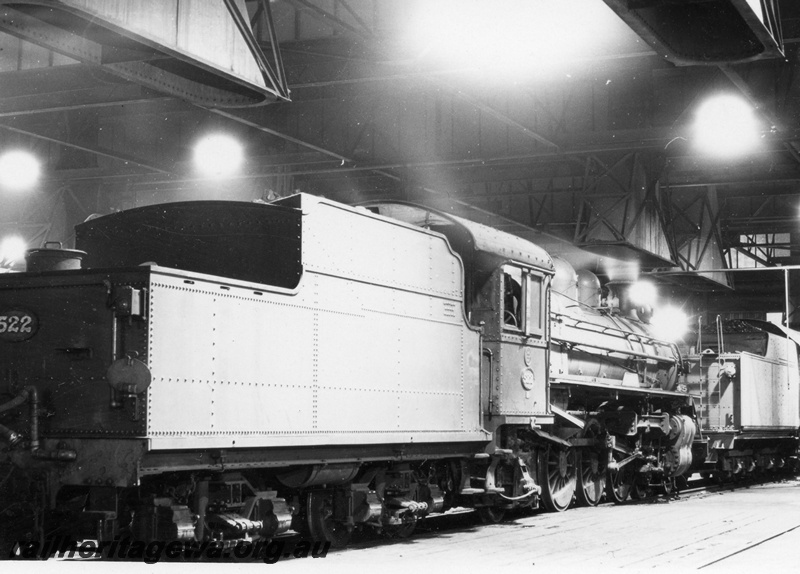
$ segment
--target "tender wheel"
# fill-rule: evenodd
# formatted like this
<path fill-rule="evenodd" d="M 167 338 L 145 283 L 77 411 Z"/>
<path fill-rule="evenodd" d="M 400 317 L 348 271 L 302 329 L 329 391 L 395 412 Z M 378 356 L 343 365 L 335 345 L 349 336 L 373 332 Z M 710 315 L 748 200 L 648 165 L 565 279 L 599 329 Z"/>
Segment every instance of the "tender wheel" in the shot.
<path fill-rule="evenodd" d="M 352 533 L 346 526 L 333 520 L 333 498 L 332 493 L 323 491 L 309 493 L 306 508 L 307 525 L 311 538 L 316 541 L 330 542 L 331 546 L 335 548 L 343 548 L 349 543 Z"/>
<path fill-rule="evenodd" d="M 578 462 L 576 492 L 578 504 L 589 506 L 595 506 L 600 503 L 605 490 L 606 482 L 607 453 L 602 447 L 589 447 L 578 451 Z M 595 419 L 588 419 L 581 437 L 595 439 L 601 436 L 602 430 L 600 423 Z"/>
<path fill-rule="evenodd" d="M 504 508 L 488 507 L 480 507 L 477 509 L 479 517 L 483 524 L 496 524 L 500 522 L 504 519 L 506 511 Z"/>
<path fill-rule="evenodd" d="M 540 450 L 538 464 L 539 482 L 542 489 L 541 497 L 545 508 L 550 511 L 564 511 L 569 507 L 575 493 L 576 483 L 576 472 L 575 453 L 573 449 L 564 449 L 553 446 L 549 446 L 544 449 Z"/>
<path fill-rule="evenodd" d="M 628 464 L 617 470 L 613 470 L 609 468 L 607 472 L 606 493 L 611 501 L 618 504 L 624 502 L 630 494 L 635 481 L 635 473 L 632 465 Z M 621 460 L 625 458 L 623 454 L 614 452 L 612 456 L 617 460 Z"/>

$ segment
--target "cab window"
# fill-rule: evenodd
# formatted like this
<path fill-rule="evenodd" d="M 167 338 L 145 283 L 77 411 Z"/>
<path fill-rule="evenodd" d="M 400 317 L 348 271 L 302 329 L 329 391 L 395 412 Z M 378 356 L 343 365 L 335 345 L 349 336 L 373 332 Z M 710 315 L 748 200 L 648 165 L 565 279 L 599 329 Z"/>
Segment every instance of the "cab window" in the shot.
<path fill-rule="evenodd" d="M 523 316 L 522 309 L 523 305 L 522 290 L 522 269 L 507 265 L 503 269 L 503 318 L 504 328 L 512 330 L 522 330 L 523 323 L 522 320 Z"/>
<path fill-rule="evenodd" d="M 529 336 L 544 337 L 546 328 L 546 291 L 543 275 L 534 271 L 506 264 L 503 268 L 503 329 L 512 332 L 521 332 Z"/>
<path fill-rule="evenodd" d="M 529 272 L 525 274 L 525 280 L 524 284 L 525 288 L 526 312 L 525 333 L 531 336 L 544 337 L 545 333 L 546 309 L 546 304 L 545 291 L 543 283 L 544 276 Z"/>

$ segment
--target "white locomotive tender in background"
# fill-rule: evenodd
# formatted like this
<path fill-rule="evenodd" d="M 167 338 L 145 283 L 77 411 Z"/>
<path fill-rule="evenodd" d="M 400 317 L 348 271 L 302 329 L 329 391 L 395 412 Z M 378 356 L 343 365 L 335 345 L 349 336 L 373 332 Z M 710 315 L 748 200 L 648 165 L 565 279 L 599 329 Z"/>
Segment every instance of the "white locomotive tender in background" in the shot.
<path fill-rule="evenodd" d="M 596 505 L 606 498 L 618 502 L 656 486 L 670 490 L 676 479 L 697 471 L 724 476 L 790 466 L 797 456 L 800 404 L 797 347 L 778 327 L 749 328 L 749 347 L 709 348 L 688 357 L 675 343 L 658 340 L 629 307 L 624 286 L 614 287 L 621 308 L 600 307 L 598 281 L 527 241 L 466 220 L 395 202 L 354 208 L 301 193 L 269 204 L 209 201 L 153 205 L 93 219 L 76 227 L 76 250 L 36 250 L 25 273 L 0 275 L 0 467 L 9 475 L 1 498 L 10 499 L 0 530 L 4 544 L 57 531 L 76 539 L 217 540 L 232 546 L 242 540 L 269 539 L 293 529 L 341 547 L 359 527 L 407 536 L 419 519 L 458 506 L 476 508 L 487 522 L 514 508 L 566 509 L 573 503 Z M 83 267 L 65 270 L 59 261 L 81 257 Z"/>

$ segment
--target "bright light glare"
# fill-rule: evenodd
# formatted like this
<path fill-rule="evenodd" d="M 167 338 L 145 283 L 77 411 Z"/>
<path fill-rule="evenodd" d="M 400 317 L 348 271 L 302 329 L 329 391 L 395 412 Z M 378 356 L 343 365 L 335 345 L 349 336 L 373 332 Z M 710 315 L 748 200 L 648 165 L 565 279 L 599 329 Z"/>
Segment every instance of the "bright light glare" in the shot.
<path fill-rule="evenodd" d="M 31 153 L 21 150 L 11 150 L 0 155 L 0 186 L 14 190 L 23 190 L 32 187 L 38 180 L 40 172 L 40 168 L 39 161 Z"/>
<path fill-rule="evenodd" d="M 669 306 L 664 306 L 655 310 L 650 322 L 653 329 L 654 336 L 660 339 L 671 342 L 675 342 L 681 339 L 688 331 L 689 317 L 681 309 Z"/>
<path fill-rule="evenodd" d="M 630 285 L 629 296 L 632 303 L 637 306 L 647 306 L 654 307 L 657 301 L 657 293 L 655 285 L 648 281 L 637 281 Z"/>
<path fill-rule="evenodd" d="M 544 67 L 551 68 L 568 60 L 583 58 L 593 51 L 592 47 L 607 41 L 607 36 L 616 19 L 608 8 L 601 3 L 572 0 L 568 2 L 561 0 L 438 0 L 434 2 L 422 1 L 416 3 L 418 9 L 408 29 L 407 45 L 417 48 L 419 57 L 461 67 L 482 67 L 496 74 L 514 75 Z"/>
<path fill-rule="evenodd" d="M 196 145 L 194 151 L 194 161 L 197 168 L 203 175 L 213 178 L 224 178 L 237 172 L 243 162 L 243 152 L 241 144 L 232 137 L 221 134 L 204 136 Z"/>
<path fill-rule="evenodd" d="M 760 129 L 752 107 L 741 98 L 731 95 L 718 95 L 706 101 L 698 108 L 695 123 L 695 144 L 701 152 L 720 157 L 730 157 L 744 154 L 754 149 L 758 143 Z"/>
<path fill-rule="evenodd" d="M 4 237 L 0 243 L 0 264 L 12 264 L 15 262 L 20 261 L 24 258 L 27 247 L 26 242 L 19 236 L 12 235 Z"/>

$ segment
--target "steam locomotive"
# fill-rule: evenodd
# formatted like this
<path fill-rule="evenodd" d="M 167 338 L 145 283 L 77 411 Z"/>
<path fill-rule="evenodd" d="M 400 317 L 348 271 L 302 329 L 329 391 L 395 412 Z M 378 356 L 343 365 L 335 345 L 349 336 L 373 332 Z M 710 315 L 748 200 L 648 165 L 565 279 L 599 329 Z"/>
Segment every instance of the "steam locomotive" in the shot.
<path fill-rule="evenodd" d="M 302 193 L 267 204 L 213 201 L 152 205 L 95 218 L 77 226 L 75 249 L 32 249 L 26 272 L 0 275 L 0 458 L 8 503 L 1 528 L 6 542 L 56 532 L 78 539 L 213 540 L 225 545 L 272 539 L 294 530 L 341 547 L 359 527 L 405 537 L 422 518 L 456 507 L 475 508 L 485 522 L 499 521 L 509 509 L 540 507 L 561 512 L 573 504 L 596 505 L 606 498 L 619 502 L 647 487 L 670 488 L 678 476 L 740 462 L 775 466 L 797 454 L 797 352 L 792 346 L 792 394 L 785 401 L 781 448 L 754 455 L 735 440 L 704 438 L 692 389 L 709 388 L 711 353 L 688 359 L 675 344 L 657 339 L 618 286 L 619 309 L 600 305 L 598 278 L 574 268 L 527 241 L 464 219 L 397 202 L 351 207 Z"/>

